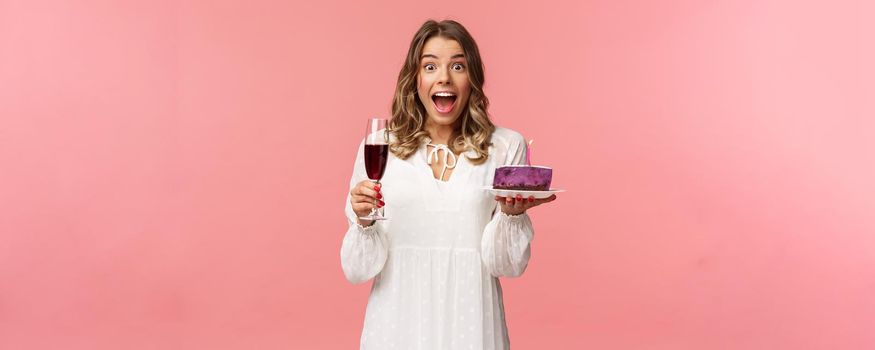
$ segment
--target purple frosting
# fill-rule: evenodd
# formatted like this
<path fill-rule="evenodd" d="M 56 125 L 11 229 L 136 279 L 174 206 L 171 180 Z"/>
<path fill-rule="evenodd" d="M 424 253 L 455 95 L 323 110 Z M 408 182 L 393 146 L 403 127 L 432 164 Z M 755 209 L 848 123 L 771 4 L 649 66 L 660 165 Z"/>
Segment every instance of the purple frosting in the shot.
<path fill-rule="evenodd" d="M 552 169 L 547 167 L 527 166 L 504 166 L 496 169 L 493 184 L 493 188 L 498 188 L 524 190 L 549 190 L 552 177 Z"/>

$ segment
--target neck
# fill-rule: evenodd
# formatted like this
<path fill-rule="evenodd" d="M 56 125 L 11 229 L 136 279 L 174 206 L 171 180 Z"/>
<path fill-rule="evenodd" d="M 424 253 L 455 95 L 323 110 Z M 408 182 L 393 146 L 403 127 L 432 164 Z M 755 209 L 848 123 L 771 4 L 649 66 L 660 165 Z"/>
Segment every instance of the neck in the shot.
<path fill-rule="evenodd" d="M 425 128 L 428 133 L 433 143 L 438 144 L 448 144 L 453 133 L 454 129 L 454 125 L 438 125 L 427 122 Z"/>

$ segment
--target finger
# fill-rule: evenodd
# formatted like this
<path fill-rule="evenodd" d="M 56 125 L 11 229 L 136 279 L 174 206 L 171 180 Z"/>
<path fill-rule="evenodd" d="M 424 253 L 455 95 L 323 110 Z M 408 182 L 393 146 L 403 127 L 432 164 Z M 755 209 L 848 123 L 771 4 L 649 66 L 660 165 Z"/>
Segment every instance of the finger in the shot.
<path fill-rule="evenodd" d="M 369 187 L 366 185 L 360 185 L 356 187 L 357 190 L 355 194 L 368 196 L 371 197 L 376 198 L 377 192 L 377 191 L 373 189 L 373 184 Z"/>
<path fill-rule="evenodd" d="M 372 208 L 368 208 L 368 204 L 367 204 L 361 203 L 363 204 L 357 204 L 352 206 L 352 211 L 355 212 L 356 216 L 361 216 L 366 213 L 372 210 L 370 209 Z"/>
<path fill-rule="evenodd" d="M 384 206 L 385 204 L 384 200 L 372 197 L 363 196 L 359 196 L 359 202 L 364 203 L 368 203 L 372 205 L 376 205 L 378 208 Z"/>
<path fill-rule="evenodd" d="M 352 199 L 352 203 L 374 203 L 378 200 L 376 198 L 362 195 L 354 195 Z"/>
<path fill-rule="evenodd" d="M 375 183 L 369 180 L 363 180 L 358 183 L 354 186 L 356 190 L 356 191 L 360 191 L 363 189 L 367 189 L 374 190 L 376 185 Z"/>
<path fill-rule="evenodd" d="M 556 195 L 551 195 L 551 196 L 546 198 L 540 199 L 535 199 L 533 206 L 536 206 L 541 204 L 548 203 L 553 201 L 557 198 Z"/>
<path fill-rule="evenodd" d="M 500 208 L 503 211 L 507 209 L 508 207 L 506 197 L 503 197 L 499 196 L 497 200 Z"/>
<path fill-rule="evenodd" d="M 500 204 L 500 210 L 505 213 L 512 213 L 515 211 L 512 204 L 508 204 L 506 201 L 502 201 Z"/>
<path fill-rule="evenodd" d="M 514 208 L 519 211 L 522 211 L 526 209 L 525 206 L 526 206 L 528 202 L 524 200 L 523 200 L 522 196 L 518 194 L 516 197 L 515 203 L 514 204 Z"/>
<path fill-rule="evenodd" d="M 527 198 L 523 199 L 523 210 L 525 211 L 532 207 L 536 206 L 534 196 L 530 196 Z"/>
<path fill-rule="evenodd" d="M 358 203 L 352 206 L 354 212 L 360 216 L 365 215 L 369 212 L 374 208 L 374 204 L 372 203 Z"/>

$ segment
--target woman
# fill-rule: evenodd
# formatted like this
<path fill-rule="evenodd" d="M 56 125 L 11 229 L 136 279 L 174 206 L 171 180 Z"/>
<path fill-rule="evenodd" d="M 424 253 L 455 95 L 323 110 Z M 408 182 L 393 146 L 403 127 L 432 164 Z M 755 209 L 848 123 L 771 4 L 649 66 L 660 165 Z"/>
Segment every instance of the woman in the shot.
<path fill-rule="evenodd" d="M 344 273 L 349 281 L 357 284 L 374 278 L 361 337 L 361 349 L 507 349 L 509 345 L 498 277 L 519 277 L 527 266 L 533 229 L 525 210 L 555 200 L 555 195 L 545 199 L 494 197 L 482 188 L 491 185 L 495 167 L 511 164 L 525 164 L 526 145 L 523 137 L 515 131 L 494 126 L 487 116 L 488 101 L 482 89 L 484 81 L 483 69 L 476 43 L 461 24 L 449 21 L 427 21 L 414 36 L 398 79 L 389 126 L 391 151 L 381 187 L 367 179 L 361 146 L 355 164 L 346 211 L 350 224 L 342 243 L 341 260 Z M 375 206 L 383 209 L 388 220 L 376 222 L 361 220 Z"/>

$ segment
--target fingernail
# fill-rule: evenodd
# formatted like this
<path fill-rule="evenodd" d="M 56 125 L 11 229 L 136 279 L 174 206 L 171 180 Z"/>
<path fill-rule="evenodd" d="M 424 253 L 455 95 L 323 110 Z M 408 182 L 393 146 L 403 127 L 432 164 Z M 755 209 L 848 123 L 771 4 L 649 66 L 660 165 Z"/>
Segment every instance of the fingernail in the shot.
<path fill-rule="evenodd" d="M 530 197 L 528 198 L 529 202 L 534 202 L 534 197 Z"/>
<path fill-rule="evenodd" d="M 375 185 L 374 189 L 378 191 L 379 191 L 381 187 L 379 185 Z"/>
<path fill-rule="evenodd" d="M 383 196 L 379 193 L 377 193 L 376 197 L 377 199 L 381 199 L 382 197 Z"/>
<path fill-rule="evenodd" d="M 380 200 L 379 203 L 380 206 L 384 206 L 385 205 L 384 201 Z"/>

